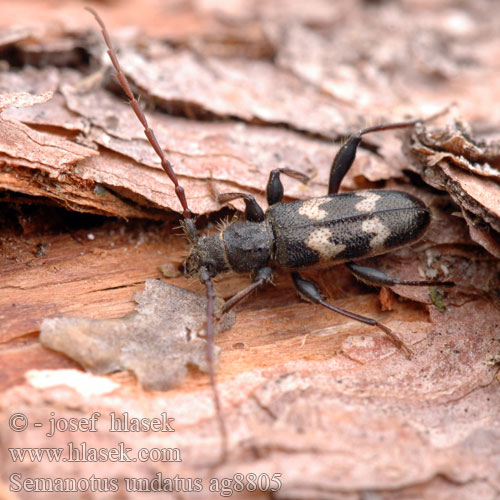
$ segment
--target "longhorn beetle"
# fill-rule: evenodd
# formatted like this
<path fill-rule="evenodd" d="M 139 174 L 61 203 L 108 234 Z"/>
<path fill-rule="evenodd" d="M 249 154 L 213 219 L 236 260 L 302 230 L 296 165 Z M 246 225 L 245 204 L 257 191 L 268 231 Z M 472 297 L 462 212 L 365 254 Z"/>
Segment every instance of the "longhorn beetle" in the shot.
<path fill-rule="evenodd" d="M 362 136 L 373 132 L 410 127 L 424 120 L 417 120 L 386 124 L 365 128 L 349 138 L 336 154 L 331 167 L 327 196 L 288 203 L 282 202 L 284 192 L 280 173 L 305 182 L 309 179 L 303 173 L 287 168 L 278 168 L 271 171 L 266 189 L 268 208 L 265 213 L 252 195 L 238 192 L 216 195 L 219 204 L 242 198 L 245 204 L 245 221 L 231 222 L 217 234 L 210 236 L 199 236 L 182 187 L 179 183 L 172 165 L 163 152 L 138 103 L 120 66 L 104 22 L 94 10 L 87 7 L 99 23 L 118 81 L 129 99 L 131 107 L 144 128 L 145 135 L 159 157 L 163 168 L 175 186 L 175 192 L 182 206 L 182 228 L 192 246 L 184 265 L 184 275 L 189 276 L 197 275 L 206 288 L 207 304 L 206 341 L 210 380 L 222 442 L 223 460 L 227 451 L 227 435 L 216 384 L 213 363 L 214 323 L 254 290 L 271 281 L 274 266 L 288 269 L 300 296 L 306 300 L 363 323 L 377 327 L 385 333 L 395 345 L 411 357 L 412 352 L 398 334 L 376 320 L 340 308 L 326 302 L 314 282 L 304 279 L 297 270 L 303 268 L 324 267 L 342 263 L 359 279 L 371 285 L 452 286 L 453 282 L 397 280 L 376 269 L 354 263 L 359 259 L 375 256 L 414 242 L 423 235 L 430 221 L 430 211 L 419 199 L 401 191 L 367 190 L 338 194 L 340 184 L 353 163 Z M 234 295 L 216 312 L 214 306 L 216 298 L 211 278 L 225 272 L 250 273 L 254 282 Z"/>

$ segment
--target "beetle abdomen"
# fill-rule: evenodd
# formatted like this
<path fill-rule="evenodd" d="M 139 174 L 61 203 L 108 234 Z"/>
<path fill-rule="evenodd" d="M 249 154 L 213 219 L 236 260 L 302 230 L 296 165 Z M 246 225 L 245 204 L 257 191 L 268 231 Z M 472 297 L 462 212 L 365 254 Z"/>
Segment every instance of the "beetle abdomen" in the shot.
<path fill-rule="evenodd" d="M 380 254 L 415 241 L 423 234 L 430 220 L 429 210 L 420 200 L 404 192 L 367 190 L 350 193 L 346 193 L 290 203 L 278 203 L 269 207 L 266 217 L 275 235 L 275 249 L 273 260 L 283 267 L 294 268 L 342 262 Z"/>

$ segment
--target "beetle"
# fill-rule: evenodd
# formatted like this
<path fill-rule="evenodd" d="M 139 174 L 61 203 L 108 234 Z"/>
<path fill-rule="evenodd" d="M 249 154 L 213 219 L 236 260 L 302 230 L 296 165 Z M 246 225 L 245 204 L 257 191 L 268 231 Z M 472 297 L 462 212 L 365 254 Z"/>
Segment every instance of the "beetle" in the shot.
<path fill-rule="evenodd" d="M 430 210 L 417 198 L 402 191 L 366 190 L 339 194 L 340 184 L 352 165 L 363 136 L 370 133 L 411 127 L 424 121 L 420 119 L 368 127 L 351 136 L 337 152 L 332 163 L 326 196 L 302 201 L 283 203 L 284 191 L 280 176 L 284 174 L 307 183 L 308 177 L 302 173 L 289 168 L 278 168 L 271 171 L 266 188 L 268 207 L 265 213 L 252 195 L 240 192 L 217 194 L 217 200 L 222 204 L 239 198 L 245 202 L 244 221 L 235 221 L 225 225 L 217 234 L 209 236 L 199 235 L 183 189 L 179 183 L 172 165 L 163 152 L 138 103 L 120 66 L 104 22 L 94 10 L 87 7 L 99 23 L 118 81 L 129 99 L 131 107 L 144 128 L 144 133 L 160 159 L 163 168 L 173 183 L 183 210 L 182 228 L 191 244 L 190 252 L 184 263 L 184 275 L 197 276 L 206 287 L 207 301 L 207 320 L 206 324 L 207 358 L 215 408 L 222 440 L 223 458 L 227 451 L 227 434 L 217 390 L 213 364 L 214 323 L 256 289 L 271 281 L 275 266 L 288 271 L 300 296 L 306 300 L 363 323 L 377 327 L 385 333 L 395 345 L 411 357 L 412 352 L 398 334 L 376 320 L 346 310 L 325 301 L 317 285 L 301 276 L 299 270 L 316 267 L 328 267 L 342 263 L 360 280 L 371 285 L 452 286 L 453 282 L 443 282 L 434 280 L 414 281 L 396 279 L 375 268 L 360 265 L 354 261 L 384 253 L 415 242 L 423 236 L 430 222 Z M 219 274 L 228 272 L 252 274 L 252 283 L 225 302 L 220 310 L 215 311 L 215 295 L 212 279 Z"/>

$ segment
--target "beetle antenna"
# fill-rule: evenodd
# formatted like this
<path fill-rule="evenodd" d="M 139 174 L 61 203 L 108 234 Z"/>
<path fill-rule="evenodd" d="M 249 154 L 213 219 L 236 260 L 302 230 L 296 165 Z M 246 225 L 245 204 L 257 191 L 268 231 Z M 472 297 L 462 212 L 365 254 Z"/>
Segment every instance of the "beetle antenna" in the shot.
<path fill-rule="evenodd" d="M 214 308 L 216 296 L 211 279 L 206 275 L 206 271 L 202 271 L 201 280 L 206 286 L 207 300 L 207 313 L 206 336 L 206 354 L 209 373 L 210 384 L 212 388 L 213 400 L 219 427 L 219 431 L 221 438 L 221 455 L 218 463 L 224 463 L 227 457 L 228 443 L 228 437 L 224 418 L 215 376 L 213 356 L 214 336 L 214 329 L 215 315 Z"/>
<path fill-rule="evenodd" d="M 119 83 L 129 99 L 130 104 L 137 117 L 143 126 L 145 135 L 160 159 L 162 167 L 169 177 L 174 185 L 176 194 L 183 208 L 183 217 L 186 219 L 192 219 L 193 215 L 188 206 L 183 187 L 179 183 L 172 165 L 165 155 L 159 144 L 153 131 L 149 126 L 147 120 L 136 99 L 130 87 L 127 79 L 120 66 L 107 29 L 103 21 L 94 9 L 89 7 L 85 7 L 95 18 L 101 28 L 102 34 L 108 49 L 107 52 L 114 67 Z"/>
<path fill-rule="evenodd" d="M 184 219 L 181 224 L 189 240 L 194 244 L 198 241 L 198 235 L 194 221 L 193 214 L 188 206 L 184 190 L 179 183 L 172 165 L 165 155 L 159 144 L 153 131 L 149 126 L 146 118 L 137 101 L 123 72 L 119 63 L 108 32 L 104 22 L 94 9 L 85 7 L 95 18 L 99 24 L 108 50 L 108 54 L 116 72 L 117 79 L 128 98 L 131 106 L 137 117 L 143 126 L 145 135 L 161 161 L 161 165 L 175 186 L 175 192 L 183 210 L 182 214 Z M 207 271 L 203 270 L 200 276 L 202 283 L 206 285 L 207 307 L 206 337 L 207 347 L 206 355 L 209 372 L 210 384 L 212 388 L 213 397 L 217 420 L 218 420 L 222 451 L 220 461 L 222 462 L 226 460 L 228 438 L 225 423 L 222 412 L 219 395 L 217 388 L 215 375 L 213 350 L 214 342 L 214 326 L 215 318 L 214 309 L 216 296 L 211 279 Z"/>

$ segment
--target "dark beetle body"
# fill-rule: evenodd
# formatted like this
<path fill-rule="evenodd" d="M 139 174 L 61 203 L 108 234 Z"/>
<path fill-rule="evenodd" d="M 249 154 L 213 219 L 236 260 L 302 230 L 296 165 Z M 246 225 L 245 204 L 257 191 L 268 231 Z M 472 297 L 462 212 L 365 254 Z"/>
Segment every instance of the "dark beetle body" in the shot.
<path fill-rule="evenodd" d="M 269 207 L 265 213 L 252 195 L 247 193 L 224 193 L 217 196 L 219 204 L 242 198 L 246 205 L 245 220 L 228 224 L 219 234 L 200 238 L 183 188 L 179 183 L 172 165 L 164 153 L 134 95 L 118 61 L 105 25 L 96 12 L 88 8 L 100 25 L 119 82 L 130 101 L 131 106 L 143 127 L 145 135 L 160 159 L 162 167 L 173 183 L 177 197 L 182 207 L 184 232 L 192 245 L 190 254 L 184 263 L 185 274 L 196 275 L 206 287 L 207 303 L 206 337 L 207 341 L 207 360 L 222 440 L 222 463 L 226 457 L 228 439 L 215 380 L 213 357 L 214 323 L 257 288 L 272 280 L 273 267 L 287 268 L 299 294 L 304 299 L 362 323 L 377 327 L 410 357 L 412 351 L 397 334 L 375 319 L 359 315 L 327 302 L 314 282 L 304 279 L 296 269 L 343 263 L 359 279 L 376 286 L 406 285 L 414 286 L 441 285 L 452 286 L 452 282 L 397 280 L 376 269 L 360 265 L 352 261 L 384 253 L 415 241 L 423 235 L 430 221 L 430 212 L 421 201 L 403 192 L 370 190 L 338 194 L 343 179 L 353 164 L 357 149 L 365 134 L 414 126 L 422 120 L 382 124 L 366 128 L 351 136 L 340 148 L 333 159 L 328 185 L 327 196 L 289 203 L 282 203 L 284 192 L 279 174 L 284 174 L 307 183 L 309 178 L 301 172 L 285 167 L 272 169 L 265 191 Z M 241 273 L 252 273 L 252 283 L 228 299 L 216 314 L 215 308 L 216 296 L 212 280 L 217 274 L 230 271 Z"/>
<path fill-rule="evenodd" d="M 290 269 L 325 266 L 377 255 L 414 242 L 422 236 L 430 221 L 429 209 L 419 200 L 407 193 L 396 191 L 364 190 L 287 203 L 275 203 L 269 207 L 262 222 L 235 222 L 229 225 L 219 234 L 199 240 L 188 259 L 188 272 L 206 264 L 206 259 L 211 259 L 215 274 L 231 271 L 239 273 L 252 272 L 274 263 L 278 266 Z"/>
<path fill-rule="evenodd" d="M 266 218 L 275 235 L 275 247 L 273 259 L 280 267 L 295 268 L 323 265 L 330 265 L 379 254 L 412 242 L 419 238 L 425 230 L 430 220 L 429 211 L 421 201 L 405 193 L 396 191 L 376 191 L 372 190 L 340 194 L 303 201 L 273 205 L 267 211 Z"/>

